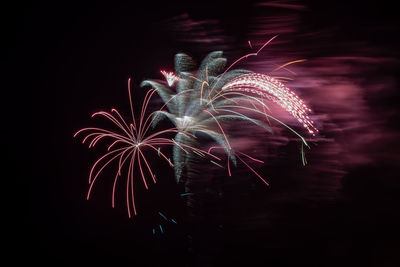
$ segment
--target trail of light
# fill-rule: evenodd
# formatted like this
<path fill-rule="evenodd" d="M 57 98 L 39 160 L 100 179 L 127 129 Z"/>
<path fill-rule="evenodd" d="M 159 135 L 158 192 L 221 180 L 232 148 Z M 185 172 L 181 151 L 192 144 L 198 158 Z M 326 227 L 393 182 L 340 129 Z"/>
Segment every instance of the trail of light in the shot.
<path fill-rule="evenodd" d="M 222 147 L 220 146 L 212 146 L 208 149 L 208 153 L 210 153 L 212 149 L 217 149 Z"/>
<path fill-rule="evenodd" d="M 169 99 L 169 100 L 164 103 L 164 105 L 159 109 L 161 110 L 166 107 L 168 103 L 174 99 L 182 94 L 194 91 L 193 89 L 189 89 L 182 91 L 177 94 L 176 94 Z"/>
<path fill-rule="evenodd" d="M 201 157 L 204 157 L 204 155 L 202 155 L 194 150 L 193 149 L 193 153 L 194 153 Z"/>
<path fill-rule="evenodd" d="M 224 168 L 223 166 L 211 160 L 210 161 L 210 162 L 219 167 Z"/>
<path fill-rule="evenodd" d="M 178 223 L 173 219 L 171 219 L 172 222 L 176 224 Z"/>
<path fill-rule="evenodd" d="M 122 150 L 127 148 L 129 147 L 124 147 L 122 148 L 116 149 L 109 152 L 104 155 L 97 160 L 93 165 L 90 172 L 89 177 L 89 184 L 90 184 L 92 180 L 91 178 L 93 174 L 93 172 L 95 168 L 97 165 L 98 164 L 105 158 L 110 155 L 114 153 Z"/>
<path fill-rule="evenodd" d="M 159 226 L 161 233 L 164 233 L 163 229 L 161 225 L 161 223 Z"/>
<path fill-rule="evenodd" d="M 133 143 L 131 142 L 127 142 L 126 140 L 118 138 L 116 135 L 112 134 L 99 134 L 99 135 L 92 139 L 92 140 L 89 144 L 89 148 L 94 147 L 98 142 L 99 141 L 105 137 L 112 137 L 116 139 L 119 139 L 119 141 L 124 143 L 131 144 Z"/>
<path fill-rule="evenodd" d="M 146 166 L 151 176 L 154 183 L 156 183 L 155 176 L 152 171 L 148 162 L 144 156 L 140 149 L 138 150 L 145 163 Z"/>
<path fill-rule="evenodd" d="M 129 174 L 129 178 L 128 180 L 130 184 L 131 190 L 131 200 L 134 213 L 134 215 L 138 215 L 137 214 L 134 197 L 134 185 L 133 181 L 134 175 L 134 165 L 136 157 L 135 158 L 136 152 L 137 151 L 135 148 L 134 152 L 133 157 L 132 155 L 130 167 L 128 172 Z M 129 186 L 127 186 L 127 195 L 129 195 L 128 190 L 129 192 Z M 131 217 L 130 214 L 130 210 L 129 213 L 129 218 Z M 129 199 L 128 197 L 128 199 L 127 198 L 129 204 Z M 128 209 L 129 207 L 129 205 L 128 204 Z"/>
<path fill-rule="evenodd" d="M 270 118 L 276 121 L 284 126 L 298 136 L 307 147 L 309 147 L 306 141 L 302 136 L 289 126 L 278 119 L 268 114 L 266 114 L 258 110 L 257 110 L 242 106 L 235 106 L 233 107 L 244 109 L 250 110 L 257 113 L 264 114 Z M 234 113 L 233 111 L 229 110 L 227 110 L 223 109 L 223 111 Z M 230 106 L 220 106 L 223 107 L 232 107 Z"/>
<path fill-rule="evenodd" d="M 104 111 L 99 111 L 101 112 L 97 112 L 93 114 L 92 113 L 92 117 L 94 117 L 98 115 L 100 115 L 104 116 L 113 122 L 121 129 L 131 138 L 133 138 L 133 137 L 130 132 L 128 132 L 116 118 L 109 113 Z"/>
<path fill-rule="evenodd" d="M 145 136 L 150 128 L 152 124 L 155 119 L 155 117 L 153 117 L 154 114 L 158 112 L 162 112 L 161 108 L 160 110 L 155 111 L 149 114 L 149 115 L 146 120 L 145 119 L 144 126 L 145 130 L 143 131 L 142 136 Z M 172 129 L 167 129 L 170 130 L 174 129 L 178 130 L 175 128 L 170 128 Z M 149 123 L 149 119 L 151 118 L 151 120 Z"/>
<path fill-rule="evenodd" d="M 187 151 L 178 143 L 173 139 L 171 139 L 173 143 L 183 150 L 187 155 L 188 153 L 188 151 Z"/>
<path fill-rule="evenodd" d="M 169 133 L 181 133 L 185 135 L 189 135 L 189 133 L 186 133 L 182 132 L 175 128 L 172 128 L 170 129 L 159 131 L 147 137 L 142 141 L 145 142 L 149 141 L 162 134 Z"/>
<path fill-rule="evenodd" d="M 171 167 L 172 167 L 174 166 L 170 160 L 170 159 L 165 156 L 164 153 L 160 152 L 160 154 L 164 159 L 168 161 Z M 142 146 L 148 146 L 154 150 L 157 151 L 157 149 L 152 145 L 148 143 L 147 143 Z"/>
<path fill-rule="evenodd" d="M 134 112 L 132 100 L 131 91 L 131 78 L 128 78 L 128 92 L 130 104 L 131 113 L 132 117 L 132 121 L 133 123 L 134 129 L 137 129 L 136 124 Z"/>
<path fill-rule="evenodd" d="M 184 144 L 181 144 L 181 146 L 187 147 L 193 150 L 193 152 L 196 151 L 199 153 L 203 153 L 212 157 L 217 160 L 221 160 L 220 158 L 212 154 L 207 152 L 200 149 L 198 149 L 192 146 Z"/>
<path fill-rule="evenodd" d="M 205 112 L 209 114 L 215 121 L 220 129 L 222 134 L 223 134 L 224 138 L 226 141 L 228 148 L 231 149 L 231 147 L 228 140 L 226 135 L 225 132 L 224 132 L 222 127 L 218 121 L 212 113 L 207 110 L 204 109 L 203 112 Z"/>
<path fill-rule="evenodd" d="M 293 78 L 281 76 L 274 76 L 274 78 L 281 82 L 287 82 L 285 81 L 281 81 L 284 80 L 291 80 L 289 81 L 295 80 Z"/>
<path fill-rule="evenodd" d="M 238 112 L 231 110 L 224 109 L 220 108 L 219 108 L 215 110 L 229 112 L 235 114 L 239 117 L 249 121 L 257 125 L 259 125 L 257 121 L 239 112 Z M 239 108 L 241 107 L 239 106 L 233 106 Z M 258 111 L 258 109 L 253 109 L 256 110 Z"/>
<path fill-rule="evenodd" d="M 251 49 L 253 49 L 252 45 L 250 40 L 248 40 L 248 43 Z"/>
<path fill-rule="evenodd" d="M 245 162 L 244 162 L 238 154 L 240 154 L 249 158 L 254 161 L 262 163 L 264 163 L 263 161 L 256 159 L 242 152 L 236 151 L 234 153 L 236 157 L 238 157 L 249 169 L 259 177 L 262 181 L 268 185 L 269 185 L 258 173 Z M 227 167 L 229 176 L 231 176 L 230 164 L 229 155 L 227 158 Z M 222 149 L 225 147 L 219 146 L 213 146 L 208 149 L 209 153 L 212 149 Z"/>
<path fill-rule="evenodd" d="M 269 99 L 278 104 L 300 122 L 303 127 L 307 129 L 310 134 L 314 135 L 318 130 L 313 124 L 308 115 L 311 110 L 297 95 L 279 81 L 269 76 L 257 73 L 250 74 L 245 74 L 238 77 L 223 86 L 222 90 L 229 91 L 242 91 L 259 95 L 261 97 Z"/>
<path fill-rule="evenodd" d="M 193 193 L 184 193 L 182 194 L 179 195 L 182 196 L 193 195 Z"/>
<path fill-rule="evenodd" d="M 168 221 L 167 217 L 163 214 L 160 212 L 157 213 L 161 216 L 161 217 L 167 221 Z"/>
<path fill-rule="evenodd" d="M 300 60 L 296 60 L 288 62 L 276 68 L 269 73 L 271 73 L 278 70 L 282 68 L 284 68 L 289 65 L 302 62 L 306 61 L 306 59 L 298 59 Z"/>
<path fill-rule="evenodd" d="M 132 140 L 121 135 L 117 134 L 113 132 L 98 128 L 94 128 L 90 127 L 88 128 L 84 128 L 75 133 L 74 136 L 75 137 L 79 134 L 85 131 L 95 130 L 100 131 L 104 131 L 105 133 L 109 133 L 110 135 L 114 135 L 116 138 L 123 139 L 129 142 L 133 141 Z M 94 135 L 105 134 L 101 132 L 96 132 L 94 133 L 89 134 L 83 139 L 82 144 L 84 144 L 85 143 L 87 139 Z"/>
<path fill-rule="evenodd" d="M 192 75 L 189 75 L 189 77 L 201 83 L 202 81 L 203 83 L 203 81 Z"/>
<path fill-rule="evenodd" d="M 270 39 L 255 53 L 250 53 L 241 57 L 234 62 L 223 72 L 214 85 L 210 91 L 210 92 L 208 96 L 209 98 L 211 93 L 215 88 L 215 87 L 218 83 L 220 79 L 224 76 L 224 74 L 230 70 L 231 68 L 242 60 L 251 56 L 257 56 L 259 52 L 273 40 L 279 35 L 275 35 Z"/>
<path fill-rule="evenodd" d="M 242 162 L 243 163 L 258 177 L 268 186 L 269 186 L 269 183 L 265 180 L 252 168 L 243 160 L 242 160 L 240 156 L 237 155 L 237 156 Z"/>
<path fill-rule="evenodd" d="M 304 151 L 304 146 L 302 142 L 301 147 L 301 149 L 302 161 L 304 167 L 307 163 L 307 162 Z"/>
<path fill-rule="evenodd" d="M 162 138 L 157 138 L 157 140 L 151 140 L 151 142 L 146 142 L 145 146 L 146 145 L 153 145 L 154 150 L 155 149 L 154 145 L 158 145 L 175 144 L 179 146 L 184 147 L 191 149 L 194 153 L 198 154 L 203 157 L 205 156 L 203 155 L 207 155 L 217 160 L 221 160 L 220 158 L 208 152 L 201 149 L 199 149 L 193 146 L 181 143 L 179 143 L 170 139 Z M 188 155 L 188 152 L 182 148 L 180 149 L 183 149 Z M 157 152 L 159 151 L 157 148 Z"/>
<path fill-rule="evenodd" d="M 151 89 L 146 93 L 142 107 L 141 113 L 140 116 L 139 126 L 138 133 L 138 140 L 141 140 L 143 135 L 143 131 L 145 127 L 146 126 L 142 127 L 142 125 L 147 107 L 152 96 L 156 91 L 155 89 Z"/>
<path fill-rule="evenodd" d="M 227 92 L 223 92 L 220 94 L 215 98 L 210 101 L 215 101 L 220 97 L 224 96 L 237 95 L 247 98 L 249 102 L 253 101 L 257 102 L 261 105 L 268 110 L 270 110 L 270 108 L 261 100 L 257 98 L 243 93 L 233 91 L 229 91 Z M 229 100 L 232 100 L 228 98 L 226 98 Z M 218 108 L 218 105 L 217 106 Z"/>
<path fill-rule="evenodd" d="M 107 151 L 109 151 L 112 147 L 118 143 L 123 142 L 124 143 L 128 143 L 129 145 L 129 143 L 123 140 L 118 140 L 114 141 L 109 147 L 108 145 Z"/>
<path fill-rule="evenodd" d="M 131 218 L 130 204 L 129 197 L 130 180 L 132 164 L 132 160 L 134 159 L 134 154 L 131 159 L 129 164 L 127 176 L 126 193 L 126 202 L 128 214 L 128 217 Z M 135 149 L 134 152 L 135 154 Z"/>
<path fill-rule="evenodd" d="M 209 86 L 209 83 L 207 81 L 203 81 L 202 84 L 200 91 L 200 97 L 199 102 L 200 100 L 200 105 L 203 103 L 201 102 L 205 100 L 203 100 L 203 95 L 204 85 L 207 84 L 205 85 Z"/>
<path fill-rule="evenodd" d="M 256 162 L 260 163 L 264 163 L 264 161 L 257 159 L 254 158 L 249 155 L 239 151 L 237 151 L 237 153 L 247 157 L 248 158 Z"/>
<path fill-rule="evenodd" d="M 134 138 L 134 131 L 132 131 L 132 129 L 128 126 L 126 122 L 118 111 L 118 109 L 117 111 L 114 107 L 113 109 L 112 107 L 111 112 L 115 112 L 117 114 L 120 119 L 124 124 L 126 128 L 131 130 L 131 134 Z"/>
<path fill-rule="evenodd" d="M 89 200 L 90 196 L 93 186 L 94 185 L 96 181 L 98 176 L 105 167 L 116 158 L 122 154 L 124 152 L 121 152 L 119 153 L 113 157 L 102 166 L 102 167 L 97 173 L 93 179 L 93 180 L 90 185 L 87 195 L 87 200 Z"/>
<path fill-rule="evenodd" d="M 143 182 L 146 189 L 147 191 L 148 189 L 147 182 L 146 182 L 142 167 L 141 162 L 141 160 L 140 155 L 137 159 L 139 167 L 139 168 Z M 140 154 L 140 148 L 138 146 L 137 150 L 139 151 Z"/>
<path fill-rule="evenodd" d="M 128 155 L 127 155 L 123 161 L 122 160 L 123 156 L 126 151 L 121 155 L 118 166 L 118 170 L 114 179 L 112 193 L 112 206 L 114 209 L 115 205 L 115 196 L 116 186 L 118 178 L 121 174 L 121 170 L 126 161 L 133 152 L 133 150 L 131 150 Z"/>
<path fill-rule="evenodd" d="M 228 173 L 229 177 L 231 177 L 231 173 L 230 164 L 229 156 L 228 155 L 227 161 L 227 165 Z"/>

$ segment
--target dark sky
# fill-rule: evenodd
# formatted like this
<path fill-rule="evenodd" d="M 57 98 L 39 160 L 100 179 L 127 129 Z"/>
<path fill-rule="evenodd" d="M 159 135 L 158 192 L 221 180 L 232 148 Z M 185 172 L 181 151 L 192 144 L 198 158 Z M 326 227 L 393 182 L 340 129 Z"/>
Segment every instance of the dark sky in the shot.
<path fill-rule="evenodd" d="M 116 107 L 126 111 L 128 107 L 126 85 L 127 78 L 131 76 L 136 87 L 143 79 L 157 76 L 161 65 L 171 68 L 174 53 L 187 49 L 160 25 L 168 19 L 187 12 L 193 20 L 218 20 L 226 36 L 230 36 L 233 45 L 240 43 L 246 35 L 247 24 L 255 13 L 254 2 L 236 3 L 211 1 L 181 4 L 171 2 L 155 3 L 150 1 L 122 3 L 106 2 L 83 3 L 70 1 L 41 1 L 41 2 L 8 6 L 3 9 L 2 23 L 3 41 L 8 47 L 4 50 L 3 116 L 2 147 L 6 148 L 7 166 L 11 171 L 3 174 L 5 198 L 4 205 L 8 215 L 2 218 L 10 223 L 4 230 L 10 257 L 14 262 L 38 263 L 45 266 L 76 266 L 109 263 L 115 266 L 218 266 L 339 266 L 399 266 L 400 236 L 399 225 L 400 183 L 398 179 L 397 153 L 398 141 L 391 147 L 377 147 L 381 151 L 390 150 L 387 162 L 378 161 L 348 169 L 330 198 L 292 198 L 291 193 L 311 189 L 292 177 L 299 170 L 294 156 L 288 156 L 290 163 L 277 160 L 275 169 L 270 172 L 277 186 L 265 191 L 257 181 L 240 189 L 234 182 L 225 202 L 217 204 L 211 201 L 203 205 L 216 205 L 217 215 L 205 208 L 207 215 L 192 225 L 167 225 L 166 234 L 153 235 L 150 231 L 162 221 L 155 213 L 161 209 L 178 220 L 182 214 L 182 202 L 178 196 L 172 178 L 167 178 L 146 195 L 142 191 L 142 216 L 129 220 L 123 205 L 113 210 L 110 206 L 109 184 L 100 185 L 93 199 L 86 202 L 88 170 L 96 155 L 71 136 L 75 131 L 93 123 L 89 115 L 102 108 Z M 399 21 L 395 8 L 380 1 L 365 3 L 361 1 L 306 1 L 301 3 L 309 8 L 303 21 L 305 30 L 338 29 L 343 40 L 360 41 L 378 48 L 379 54 L 399 60 Z M 385 128 L 397 136 L 399 88 L 395 87 L 379 102 L 370 101 L 371 108 L 378 110 L 383 106 L 391 107 L 389 114 L 385 114 Z M 398 84 L 398 69 L 390 69 L 393 84 Z M 295 144 L 282 149 L 285 156 L 296 149 Z M 160 165 L 168 177 L 173 177 L 172 171 Z M 142 96 L 138 90 L 137 104 Z M 315 51 L 314 55 L 321 56 L 321 52 Z M 326 189 L 315 187 L 316 192 Z M 331 44 L 338 39 L 328 39 Z"/>

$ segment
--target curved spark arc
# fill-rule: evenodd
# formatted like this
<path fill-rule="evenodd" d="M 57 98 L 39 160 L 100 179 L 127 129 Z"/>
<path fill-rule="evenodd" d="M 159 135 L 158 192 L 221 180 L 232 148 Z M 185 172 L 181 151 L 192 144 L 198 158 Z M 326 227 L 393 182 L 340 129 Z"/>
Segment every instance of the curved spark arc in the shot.
<path fill-rule="evenodd" d="M 123 161 L 122 160 L 122 159 L 124 155 L 122 154 L 119 161 L 118 170 L 114 179 L 112 193 L 112 208 L 115 208 L 115 193 L 117 181 L 119 176 L 121 176 L 121 170 L 126 161 L 130 156 L 133 152 L 134 151 L 130 151 L 128 155 L 127 155 Z"/>
<path fill-rule="evenodd" d="M 220 129 L 222 134 L 224 137 L 229 150 L 231 149 L 231 147 L 229 143 L 228 139 L 221 125 L 216 118 L 211 112 L 207 110 L 203 110 L 203 112 L 205 112 L 209 114 L 215 121 Z"/>
<path fill-rule="evenodd" d="M 131 113 L 132 117 L 133 127 L 135 129 L 137 129 L 136 125 L 136 121 L 133 107 L 131 91 L 131 78 L 128 78 L 128 92 L 130 104 Z"/>
<path fill-rule="evenodd" d="M 284 69 L 293 74 L 297 74 L 296 73 L 286 68 L 285 67 L 289 65 L 306 61 L 306 59 L 300 59 L 298 60 L 294 60 L 283 64 L 279 66 L 270 72 L 269 73 L 270 75 L 273 71 L 274 72 L 280 69 Z"/>
<path fill-rule="evenodd" d="M 232 63 L 219 77 L 217 81 L 214 85 L 208 96 L 209 98 L 211 93 L 215 88 L 215 87 L 223 76 L 235 65 L 244 59 L 249 57 L 252 56 L 257 56 L 259 52 L 260 52 L 271 42 L 277 37 L 279 36 L 277 35 L 276 35 L 271 38 L 265 43 L 261 47 L 256 53 L 250 53 L 241 57 Z M 218 92 L 217 93 L 218 95 Z"/>
<path fill-rule="evenodd" d="M 319 130 L 313 125 L 313 121 L 309 118 L 308 114 L 311 110 L 296 94 L 280 82 L 269 76 L 257 73 L 251 73 L 242 75 L 234 79 L 222 87 L 222 91 L 238 91 L 256 94 L 263 98 L 269 99 L 279 105 L 289 113 L 301 123 L 303 127 L 307 129 L 310 134 L 314 135 Z"/>
<path fill-rule="evenodd" d="M 259 174 L 247 163 L 240 157 L 240 155 L 244 156 L 256 162 L 260 163 L 264 163 L 264 162 L 248 155 L 242 152 L 238 151 L 234 151 L 235 156 L 241 160 L 244 165 L 254 173 L 262 182 L 268 186 L 269 186 L 269 183 Z M 229 176 L 231 176 L 230 164 L 229 163 L 230 161 L 228 156 L 227 158 L 227 168 Z M 219 146 L 213 146 L 208 149 L 209 154 L 213 149 L 224 149 L 223 147 Z"/>
<path fill-rule="evenodd" d="M 91 183 L 90 184 L 90 185 L 87 196 L 87 200 L 89 200 L 90 196 L 93 186 L 95 183 L 99 175 L 106 166 L 110 163 L 116 158 L 120 156 L 123 152 L 119 152 L 116 156 L 113 157 L 104 164 L 96 174 Z M 130 148 L 121 148 L 123 149 L 127 150 Z"/>
<path fill-rule="evenodd" d="M 276 121 L 284 126 L 291 131 L 301 139 L 304 144 L 308 147 L 309 147 L 307 142 L 306 141 L 303 136 L 302 136 L 292 128 L 280 120 L 268 114 L 262 112 L 258 110 L 242 106 L 235 106 L 235 108 L 239 108 L 248 110 L 268 116 L 268 118 L 272 119 Z M 231 110 L 221 109 L 221 111 L 229 112 L 231 113 L 235 113 L 235 111 Z M 220 106 L 223 107 L 230 107 L 228 106 Z"/>
<path fill-rule="evenodd" d="M 137 159 L 139 167 L 139 168 L 143 182 L 146 189 L 147 190 L 148 190 L 148 186 L 146 181 L 145 176 L 143 172 L 142 164 L 141 163 L 140 153 L 140 149 L 138 146 L 137 150 L 139 153 L 139 157 Z"/>

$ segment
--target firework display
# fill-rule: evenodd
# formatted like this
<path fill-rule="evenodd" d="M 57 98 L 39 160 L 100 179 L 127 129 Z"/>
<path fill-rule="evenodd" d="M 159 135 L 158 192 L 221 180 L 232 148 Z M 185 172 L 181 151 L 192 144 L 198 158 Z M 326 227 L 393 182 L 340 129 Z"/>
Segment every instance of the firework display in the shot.
<path fill-rule="evenodd" d="M 95 162 L 90 172 L 88 199 L 97 178 L 104 168 L 113 162 L 117 163 L 112 193 L 112 204 L 114 208 L 116 185 L 126 165 L 126 203 L 129 217 L 137 212 L 134 197 L 134 188 L 136 184 L 136 170 L 143 186 L 148 189 L 148 176 L 153 183 L 157 182 L 154 172 L 145 156 L 145 151 L 153 151 L 174 168 L 176 181 L 180 183 L 183 176 L 186 180 L 197 179 L 190 174 L 191 169 L 197 168 L 195 158 L 206 159 L 212 164 L 226 169 L 231 177 L 231 163 L 236 166 L 239 160 L 265 184 L 270 184 L 251 167 L 249 161 L 261 163 L 264 162 L 235 148 L 234 144 L 239 134 L 230 131 L 229 125 L 236 121 L 241 121 L 272 134 L 271 120 L 289 129 L 299 137 L 303 145 L 308 146 L 306 140 L 297 132 L 282 121 L 272 115 L 268 105 L 274 102 L 285 110 L 313 135 L 318 132 L 308 114 L 311 110 L 295 93 L 273 77 L 243 69 L 230 69 L 238 62 L 249 55 L 242 57 L 226 68 L 227 59 L 223 57 L 221 51 L 216 51 L 207 55 L 198 67 L 190 56 L 180 53 L 175 56 L 175 72 L 160 71 L 167 82 L 159 82 L 152 80 L 146 80 L 141 83 L 141 87 L 150 87 L 144 99 L 139 118 L 135 118 L 129 79 L 128 86 L 132 122 L 128 123 L 115 108 L 109 112 L 101 111 L 91 116 L 103 116 L 113 123 L 116 130 L 108 130 L 100 128 L 83 128 L 74 135 L 86 133 L 83 143 L 90 140 L 89 147 L 93 147 L 103 139 L 111 140 L 106 153 Z M 164 102 L 161 108 L 147 113 L 149 102 L 156 92 Z M 173 123 L 173 127 L 149 133 L 159 122 L 166 118 Z M 172 162 L 161 150 L 161 146 L 172 146 Z M 213 152 L 218 150 L 223 151 L 227 158 L 225 162 Z M 255 55 L 273 39 L 272 37 L 258 52 L 250 55 Z M 165 136 L 171 134 L 175 135 L 173 139 Z M 189 187 L 184 194 L 191 194 Z M 205 136 L 208 141 L 203 142 Z"/>

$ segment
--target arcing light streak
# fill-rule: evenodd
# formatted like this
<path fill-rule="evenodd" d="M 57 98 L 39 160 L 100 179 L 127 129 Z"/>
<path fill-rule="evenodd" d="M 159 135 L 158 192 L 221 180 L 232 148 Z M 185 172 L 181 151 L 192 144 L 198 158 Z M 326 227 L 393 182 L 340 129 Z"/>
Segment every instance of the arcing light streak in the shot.
<path fill-rule="evenodd" d="M 311 110 L 296 94 L 279 81 L 269 76 L 258 73 L 251 73 L 242 75 L 234 79 L 222 87 L 222 91 L 239 91 L 258 95 L 263 98 L 266 98 L 278 104 L 288 112 L 302 124 L 304 128 L 306 128 L 310 134 L 315 135 L 318 130 L 313 124 L 313 121 L 309 118 L 308 114 Z"/>
<path fill-rule="evenodd" d="M 245 59 L 251 56 L 256 56 L 270 43 L 277 37 L 279 36 L 277 35 L 276 35 L 271 38 L 258 49 L 257 52 L 247 54 L 241 57 L 235 61 L 227 68 L 225 70 L 219 77 L 217 81 L 214 85 L 209 94 L 209 97 L 213 91 L 214 91 L 215 87 L 223 76 L 235 65 L 244 59 Z"/>
<path fill-rule="evenodd" d="M 260 163 L 264 163 L 264 162 L 251 156 L 239 151 L 234 151 L 235 156 L 249 169 L 265 184 L 269 187 L 269 183 L 259 174 L 247 163 L 243 160 L 241 156 L 244 156 L 253 161 Z M 229 161 L 229 156 L 227 159 L 227 168 L 229 176 L 231 176 L 231 171 Z M 212 149 L 220 149 L 224 147 L 218 146 L 213 146 L 209 148 L 208 152 L 210 153 Z"/>

